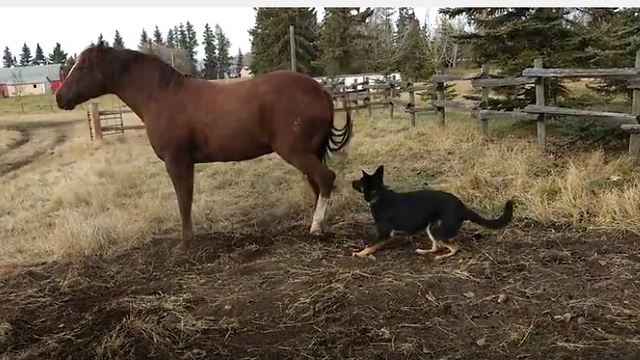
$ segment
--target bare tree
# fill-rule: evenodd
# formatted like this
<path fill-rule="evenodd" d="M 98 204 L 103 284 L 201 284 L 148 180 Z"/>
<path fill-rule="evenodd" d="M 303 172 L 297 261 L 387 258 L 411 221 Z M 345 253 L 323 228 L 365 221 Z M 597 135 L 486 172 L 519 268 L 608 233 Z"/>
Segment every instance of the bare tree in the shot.
<path fill-rule="evenodd" d="M 154 55 L 158 57 L 162 60 L 171 65 L 179 71 L 186 74 L 191 74 L 191 61 L 187 52 L 185 49 L 172 48 L 165 46 L 154 45 L 148 45 L 141 49 L 143 52 Z"/>
<path fill-rule="evenodd" d="M 21 69 L 18 67 L 12 69 L 11 74 L 13 82 L 16 97 L 22 97 L 24 90 L 23 78 Z"/>

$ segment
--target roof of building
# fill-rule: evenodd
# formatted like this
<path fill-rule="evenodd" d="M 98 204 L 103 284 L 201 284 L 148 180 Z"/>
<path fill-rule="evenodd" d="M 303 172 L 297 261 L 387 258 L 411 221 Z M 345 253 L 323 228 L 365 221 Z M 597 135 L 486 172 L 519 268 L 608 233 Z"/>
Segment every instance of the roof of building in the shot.
<path fill-rule="evenodd" d="M 18 67 L 6 68 L 0 68 L 0 83 L 9 85 L 41 83 L 60 80 L 60 72 L 61 64 L 48 64 L 46 65 L 39 65 Z"/>

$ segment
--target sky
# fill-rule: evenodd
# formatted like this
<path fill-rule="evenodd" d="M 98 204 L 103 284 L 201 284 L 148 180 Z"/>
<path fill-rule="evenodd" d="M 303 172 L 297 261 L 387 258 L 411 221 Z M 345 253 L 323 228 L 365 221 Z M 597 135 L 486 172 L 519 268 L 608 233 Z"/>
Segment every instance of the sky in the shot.
<path fill-rule="evenodd" d="M 251 41 L 248 31 L 255 23 L 255 10 L 251 7 L 209 7 L 205 8 L 187 7 L 182 8 L 176 7 L 163 8 L 159 7 L 108 7 L 102 8 L 94 7 L 78 8 L 60 7 L 56 8 L 34 7 L 22 8 L 12 7 L 0 8 L 2 15 L 2 33 L 0 37 L 0 48 L 7 46 L 18 59 L 24 42 L 29 46 L 33 56 L 37 42 L 43 48 L 46 57 L 51 52 L 56 42 L 60 42 L 64 51 L 71 55 L 78 54 L 102 33 L 105 39 L 112 43 L 116 28 L 120 33 L 127 47 L 136 49 L 143 27 L 151 37 L 156 24 L 165 37 L 169 28 L 182 22 L 190 21 L 194 26 L 201 44 L 205 24 L 209 23 L 212 28 L 218 23 L 231 41 L 230 54 L 236 56 L 239 47 L 245 53 L 249 51 Z M 429 8 L 414 8 L 418 18 L 423 21 Z M 437 8 L 431 8 L 429 12 L 431 24 L 437 14 Z M 317 12 L 320 20 L 323 15 L 323 9 L 318 7 Z M 198 49 L 198 58 L 202 57 L 203 50 L 201 45 Z"/>

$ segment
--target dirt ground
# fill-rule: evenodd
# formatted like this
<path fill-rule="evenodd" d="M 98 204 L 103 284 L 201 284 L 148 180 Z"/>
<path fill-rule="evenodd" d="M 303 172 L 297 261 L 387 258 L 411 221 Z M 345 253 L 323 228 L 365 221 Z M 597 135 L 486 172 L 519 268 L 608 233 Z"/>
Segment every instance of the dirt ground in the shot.
<path fill-rule="evenodd" d="M 411 242 L 379 252 L 371 259 L 351 258 L 352 245 L 362 246 L 374 237 L 371 220 L 332 222 L 330 233 L 320 239 L 308 236 L 305 222 L 277 232 L 246 229 L 241 233 L 201 233 L 189 248 L 171 248 L 165 240 L 145 239 L 133 249 L 106 256 L 74 256 L 47 263 L 18 267 L 0 267 L 0 359 L 458 359 L 637 359 L 640 352 L 640 237 L 632 234 L 588 232 L 522 223 L 494 233 L 467 224 L 459 239 L 463 250 L 455 257 L 442 261 L 413 254 Z M 69 120 L 3 123 L 2 131 L 11 132 L 10 144 L 0 151 L 0 181 L 25 167 L 49 160 L 47 156 L 66 141 L 69 128 L 83 120 Z M 425 236 L 412 241 L 429 244 Z"/>
<path fill-rule="evenodd" d="M 468 230 L 461 238 L 464 251 L 448 261 L 438 262 L 412 254 L 410 243 L 378 253 L 376 259 L 353 259 L 349 246 L 356 239 L 370 238 L 370 227 L 345 224 L 320 241 L 306 236 L 304 228 L 292 228 L 288 234 L 214 234 L 199 237 L 193 247 L 174 251 L 160 243 L 149 243 L 110 259 L 87 257 L 17 270 L 2 277 L 0 289 L 0 352 L 5 358 L 26 359 L 144 358 L 209 359 L 418 359 L 568 359 L 636 359 L 640 344 L 640 293 L 637 274 L 640 269 L 639 237 L 572 233 L 532 228 L 512 228 L 499 235 Z"/>

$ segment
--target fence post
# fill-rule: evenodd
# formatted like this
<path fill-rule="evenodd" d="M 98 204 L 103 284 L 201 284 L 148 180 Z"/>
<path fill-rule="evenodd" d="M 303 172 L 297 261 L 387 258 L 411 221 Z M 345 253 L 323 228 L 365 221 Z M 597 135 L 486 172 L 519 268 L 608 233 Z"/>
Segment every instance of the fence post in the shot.
<path fill-rule="evenodd" d="M 546 145 L 546 133 L 545 114 L 539 114 L 537 121 L 537 139 L 538 145 L 544 152 Z M 536 105 L 541 106 L 545 106 L 545 97 L 544 84 L 545 80 L 544 77 L 539 77 L 536 81 L 535 89 L 536 99 Z M 543 68 L 543 59 L 539 57 L 534 60 L 534 68 Z"/>
<path fill-rule="evenodd" d="M 289 29 L 290 41 L 291 71 L 297 71 L 296 51 L 295 34 L 294 26 L 290 24 Z"/>
<path fill-rule="evenodd" d="M 489 104 L 489 96 L 490 88 L 486 87 L 482 87 L 482 100 L 481 98 L 482 104 L 481 109 L 487 109 Z M 481 117 L 481 134 L 484 136 L 488 136 L 488 119 Z M 490 64 L 482 64 L 482 78 L 490 78 Z"/>
<path fill-rule="evenodd" d="M 394 89 L 393 85 L 390 85 L 389 92 L 389 112 L 390 120 L 393 120 L 394 116 L 394 106 L 395 106 L 393 101 L 394 93 Z"/>
<path fill-rule="evenodd" d="M 414 84 L 410 83 L 408 85 L 410 90 L 409 93 L 410 99 L 409 110 L 411 110 L 410 115 L 411 122 L 411 126 L 415 126 L 416 124 L 416 115 L 415 111 L 413 111 L 415 107 L 415 93 L 413 89 L 413 85 Z"/>
<path fill-rule="evenodd" d="M 99 141 L 102 140 L 103 136 L 101 124 L 99 111 L 98 104 L 97 102 L 92 102 L 90 106 L 91 117 L 95 139 Z"/>
<path fill-rule="evenodd" d="M 629 147 L 628 152 L 634 166 L 640 162 L 640 134 L 632 132 L 630 132 Z M 634 87 L 632 94 L 632 104 L 631 115 L 640 115 L 640 89 Z M 635 68 L 640 71 L 640 49 L 636 53 L 635 64 Z"/>
<path fill-rule="evenodd" d="M 445 83 L 443 82 L 438 82 L 436 88 L 437 94 L 437 100 L 440 101 L 444 101 L 445 97 Z M 438 116 L 440 121 L 440 125 L 443 127 L 445 126 L 445 108 L 443 107 L 437 107 Z"/>
<path fill-rule="evenodd" d="M 371 90 L 368 84 L 367 85 L 367 91 L 368 105 L 367 110 L 368 108 L 368 115 L 370 119 L 372 116 L 372 104 L 371 106 L 372 99 L 372 95 Z"/>

